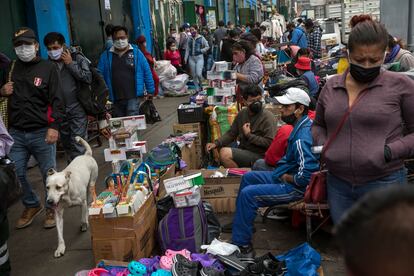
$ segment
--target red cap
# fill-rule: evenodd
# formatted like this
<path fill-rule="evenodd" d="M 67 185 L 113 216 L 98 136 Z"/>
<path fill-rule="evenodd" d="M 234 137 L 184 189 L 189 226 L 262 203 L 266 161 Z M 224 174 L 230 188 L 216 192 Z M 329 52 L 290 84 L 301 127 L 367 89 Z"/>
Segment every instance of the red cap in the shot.
<path fill-rule="evenodd" d="M 311 59 L 307 57 L 303 56 L 301 57 L 299 57 L 298 60 L 295 65 L 295 68 L 302 70 L 307 71 L 311 70 Z"/>

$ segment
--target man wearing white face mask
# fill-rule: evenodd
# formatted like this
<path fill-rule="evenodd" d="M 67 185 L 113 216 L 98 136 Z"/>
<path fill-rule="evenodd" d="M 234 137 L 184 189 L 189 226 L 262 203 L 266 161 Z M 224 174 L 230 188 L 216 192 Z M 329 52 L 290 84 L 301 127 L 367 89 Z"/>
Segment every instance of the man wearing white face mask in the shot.
<path fill-rule="evenodd" d="M 115 26 L 112 30 L 112 36 L 114 43 L 113 47 L 103 52 L 100 58 L 98 66 L 99 71 L 103 74 L 104 79 L 109 89 L 109 97 L 113 105 L 113 116 L 118 117 L 138 115 L 140 102 L 143 96 L 148 93 L 153 95 L 155 90 L 154 82 L 149 64 L 143 54 L 136 45 L 129 44 L 128 39 L 128 29 L 122 26 Z"/>
<path fill-rule="evenodd" d="M 87 114 L 79 101 L 77 95 L 81 86 L 81 82 L 90 84 L 92 80 L 92 74 L 89 67 L 89 61 L 80 53 L 71 53 L 65 44 L 65 39 L 62 34 L 55 32 L 51 32 L 46 35 L 44 39 L 44 44 L 48 50 L 49 59 L 57 65 L 61 80 L 62 91 L 65 104 L 66 117 L 60 129 L 60 137 L 69 162 L 79 155 L 83 155 L 85 149 L 75 141 L 75 137 L 79 136 L 86 139 L 87 133 Z"/>
<path fill-rule="evenodd" d="M 13 43 L 18 59 L 11 64 L 8 74 L 10 80 L 1 88 L 0 95 L 9 99 L 9 132 L 14 142 L 9 155 L 11 159 L 15 161 L 17 175 L 23 187 L 23 195 L 22 199 L 25 209 L 16 226 L 19 229 L 29 226 L 35 217 L 43 210 L 43 206 L 26 177 L 27 164 L 30 154 L 34 156 L 39 164 L 44 184 L 47 176 L 47 171 L 56 166 L 56 149 L 55 144 L 58 138 L 58 129 L 64 118 L 64 105 L 61 93 L 60 78 L 56 66 L 52 63 L 37 56 L 39 45 L 33 30 L 26 28 L 21 28 L 13 35 Z M 52 229 L 55 225 L 53 208 L 46 203 L 47 212 L 44 227 Z M 49 120 L 49 112 L 53 120 Z"/>

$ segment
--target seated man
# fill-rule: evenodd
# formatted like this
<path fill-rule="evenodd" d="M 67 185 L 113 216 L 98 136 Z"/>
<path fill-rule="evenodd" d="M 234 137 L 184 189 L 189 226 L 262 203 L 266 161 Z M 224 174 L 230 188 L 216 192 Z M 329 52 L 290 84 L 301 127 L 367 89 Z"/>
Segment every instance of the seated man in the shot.
<path fill-rule="evenodd" d="M 296 88 L 290 88 L 285 95 L 275 98 L 282 106 L 281 113 L 283 122 L 295 126 L 288 140 L 288 145 L 286 155 L 278 162 L 277 167 L 273 172 L 257 171 L 250 172 L 244 175 L 242 179 L 236 205 L 236 212 L 232 227 L 233 232 L 232 239 L 233 243 L 239 246 L 243 254 L 249 254 L 253 253 L 251 242 L 254 220 L 256 216 L 256 212 L 259 207 L 265 207 L 274 205 L 280 203 L 287 203 L 302 199 L 306 188 L 310 180 L 311 174 L 319 169 L 319 163 L 316 157 L 311 153 L 312 141 L 311 128 L 312 122 L 307 116 L 310 99 L 309 95 L 303 90 Z M 223 226 L 228 230 L 230 227 Z"/>
<path fill-rule="evenodd" d="M 224 167 L 228 168 L 247 167 L 251 167 L 254 162 L 263 157 L 266 151 L 270 145 L 275 134 L 276 128 L 276 123 L 272 113 L 263 109 L 262 102 L 262 89 L 257 85 L 247 85 L 242 92 L 243 99 L 247 108 L 242 109 L 238 114 L 233 123 L 229 131 L 213 143 L 208 143 L 205 148 L 208 152 L 213 149 L 220 148 L 220 160 Z M 227 147 L 231 144 L 238 141 L 241 142 L 237 148 Z"/>

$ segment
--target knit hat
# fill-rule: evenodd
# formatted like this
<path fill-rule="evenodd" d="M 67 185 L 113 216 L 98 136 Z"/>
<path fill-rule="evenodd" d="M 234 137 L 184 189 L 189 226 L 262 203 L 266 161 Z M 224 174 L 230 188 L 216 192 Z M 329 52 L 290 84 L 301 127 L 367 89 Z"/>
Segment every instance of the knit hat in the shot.
<path fill-rule="evenodd" d="M 295 68 L 305 71 L 307 71 L 311 70 L 311 59 L 307 57 L 303 56 L 301 57 L 299 57 L 298 60 L 295 65 Z"/>

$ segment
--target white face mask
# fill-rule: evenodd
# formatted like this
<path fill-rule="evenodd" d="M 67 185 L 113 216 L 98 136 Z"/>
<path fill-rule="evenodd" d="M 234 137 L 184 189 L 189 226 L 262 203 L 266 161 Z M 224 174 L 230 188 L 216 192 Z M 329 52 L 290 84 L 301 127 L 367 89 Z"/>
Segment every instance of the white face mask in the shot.
<path fill-rule="evenodd" d="M 171 49 L 170 47 L 171 51 L 176 51 L 177 49 L 177 47 L 171 47 Z"/>
<path fill-rule="evenodd" d="M 48 55 L 50 58 L 50 59 L 54 60 L 58 60 L 60 59 L 63 52 L 63 48 L 59 48 L 61 49 L 53 50 L 48 51 Z"/>
<path fill-rule="evenodd" d="M 37 53 L 35 45 L 24 45 L 24 44 L 15 48 L 15 52 L 17 56 L 21 61 L 25 62 L 29 62 L 33 60 L 36 56 Z"/>
<path fill-rule="evenodd" d="M 114 41 L 114 47 L 117 49 L 125 49 L 129 44 L 128 39 L 119 39 Z"/>

